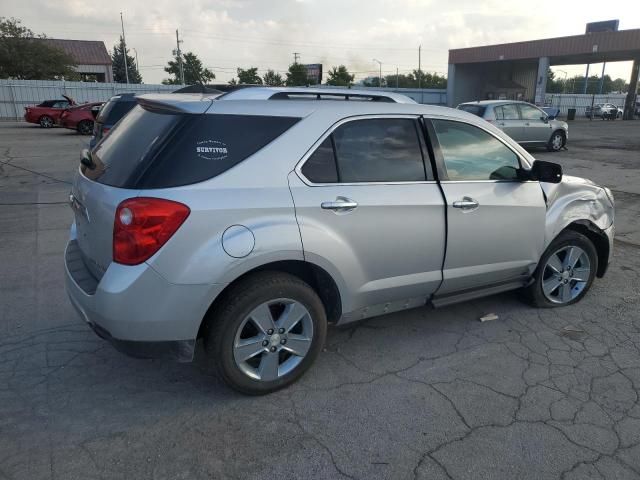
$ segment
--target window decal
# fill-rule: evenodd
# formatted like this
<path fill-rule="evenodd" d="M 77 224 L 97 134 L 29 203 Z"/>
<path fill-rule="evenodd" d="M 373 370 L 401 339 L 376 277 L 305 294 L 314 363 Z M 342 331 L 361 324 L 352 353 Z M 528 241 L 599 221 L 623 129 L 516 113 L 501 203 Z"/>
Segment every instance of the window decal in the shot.
<path fill-rule="evenodd" d="M 197 142 L 196 146 L 196 150 L 197 156 L 203 159 L 210 160 L 222 160 L 228 158 L 228 152 L 227 145 L 223 142 L 212 140 L 203 140 Z"/>

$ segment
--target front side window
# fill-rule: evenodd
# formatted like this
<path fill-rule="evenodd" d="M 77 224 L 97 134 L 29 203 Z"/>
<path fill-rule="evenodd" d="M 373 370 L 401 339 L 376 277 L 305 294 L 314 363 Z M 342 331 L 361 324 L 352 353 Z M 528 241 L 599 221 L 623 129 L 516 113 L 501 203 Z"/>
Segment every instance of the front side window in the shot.
<path fill-rule="evenodd" d="M 475 126 L 459 122 L 446 120 L 432 120 L 443 158 L 449 180 L 460 181 L 485 180 L 517 180 L 520 164 L 517 155 L 501 142 L 490 134 Z"/>
<path fill-rule="evenodd" d="M 541 120 L 541 117 L 545 117 L 545 114 L 536 108 L 528 105 L 520 104 L 520 110 L 523 120 Z"/>

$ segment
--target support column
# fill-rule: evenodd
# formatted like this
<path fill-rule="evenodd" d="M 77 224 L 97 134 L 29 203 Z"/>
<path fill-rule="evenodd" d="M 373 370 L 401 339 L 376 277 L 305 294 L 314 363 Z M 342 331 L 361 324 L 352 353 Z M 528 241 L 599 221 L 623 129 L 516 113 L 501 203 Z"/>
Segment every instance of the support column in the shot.
<path fill-rule="evenodd" d="M 455 70 L 455 64 L 448 64 L 447 85 L 447 106 L 452 107 L 456 107 L 454 100 Z"/>
<path fill-rule="evenodd" d="M 625 102 L 623 120 L 631 120 L 634 118 L 635 104 L 638 85 L 638 81 L 640 68 L 640 57 L 635 59 L 633 63 L 629 85 L 629 90 L 626 97 Z"/>
<path fill-rule="evenodd" d="M 539 106 L 543 106 L 545 97 L 547 80 L 549 66 L 550 62 L 548 57 L 540 57 L 539 59 L 535 92 L 534 103 Z"/>

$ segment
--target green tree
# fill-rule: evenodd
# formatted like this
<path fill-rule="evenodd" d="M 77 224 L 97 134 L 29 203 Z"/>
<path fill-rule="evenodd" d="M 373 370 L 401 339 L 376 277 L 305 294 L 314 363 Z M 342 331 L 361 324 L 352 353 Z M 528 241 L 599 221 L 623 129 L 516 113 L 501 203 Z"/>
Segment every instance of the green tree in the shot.
<path fill-rule="evenodd" d="M 14 18 L 0 17 L 0 78 L 6 78 L 34 80 L 69 78 L 76 76 L 74 69 L 75 65 L 73 59 L 62 50 L 51 46 L 44 42 L 46 35 L 35 35 L 33 31 L 21 25 L 21 21 Z"/>
<path fill-rule="evenodd" d="M 124 54 L 125 46 L 122 36 L 120 36 L 119 42 L 113 47 L 113 51 L 111 55 L 112 59 L 114 82 L 119 83 L 126 83 L 127 79 L 125 71 L 125 52 Z M 126 70 L 128 73 L 128 79 L 130 84 L 138 84 L 142 83 L 142 78 L 139 72 L 138 67 L 133 56 L 129 55 L 129 50 L 127 47 L 126 52 Z"/>
<path fill-rule="evenodd" d="M 206 84 L 215 78 L 215 74 L 206 68 L 203 67 L 202 63 L 195 54 L 191 52 L 187 52 L 182 56 L 185 84 L 190 85 L 198 84 L 202 85 Z M 162 81 L 163 84 L 173 85 L 177 85 L 181 84 L 180 77 L 180 69 L 178 56 L 169 61 L 167 66 L 163 69 L 168 73 L 174 77 Z"/>
<path fill-rule="evenodd" d="M 353 74 L 350 74 L 345 65 L 341 65 L 338 67 L 334 67 L 328 72 L 328 76 L 327 85 L 344 86 L 351 86 L 355 77 Z"/>
<path fill-rule="evenodd" d="M 307 69 L 303 64 L 295 63 L 290 66 L 286 75 L 286 82 L 285 82 L 287 86 L 307 86 L 309 82 L 307 74 Z"/>
<path fill-rule="evenodd" d="M 399 75 L 391 74 L 393 75 L 388 75 L 384 77 L 384 81 L 386 81 L 387 86 L 391 87 L 404 88 L 414 88 L 417 86 L 413 77 L 403 74 L 397 74 Z"/>
<path fill-rule="evenodd" d="M 270 86 L 284 86 L 284 81 L 281 75 L 272 70 L 268 70 L 263 77 L 263 84 Z"/>
<path fill-rule="evenodd" d="M 245 70 L 246 69 L 237 68 L 238 84 L 261 85 L 262 81 L 261 77 L 257 74 L 258 68 L 256 67 L 252 67 Z"/>
<path fill-rule="evenodd" d="M 382 80 L 381 78 L 377 76 L 375 77 L 370 77 L 366 78 L 363 82 L 363 85 L 369 87 L 376 87 L 385 86 L 385 81 L 383 76 Z"/>
<path fill-rule="evenodd" d="M 417 88 L 445 89 L 447 86 L 447 80 L 445 76 L 434 73 L 426 73 L 421 70 L 412 70 L 414 71 L 408 76 L 413 79 L 414 87 Z"/>

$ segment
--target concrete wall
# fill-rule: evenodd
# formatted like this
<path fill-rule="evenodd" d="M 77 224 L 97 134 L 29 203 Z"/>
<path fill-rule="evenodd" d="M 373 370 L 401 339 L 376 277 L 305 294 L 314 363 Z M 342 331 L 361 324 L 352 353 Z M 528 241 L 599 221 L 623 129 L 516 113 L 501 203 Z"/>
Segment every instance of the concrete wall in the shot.
<path fill-rule="evenodd" d="M 463 102 L 487 99 L 487 92 L 500 93 L 500 91 L 513 92 L 516 88 L 496 87 L 507 83 L 515 82 L 524 88 L 523 98 L 527 100 L 533 100 L 535 96 L 537 80 L 538 67 L 537 63 L 527 62 L 492 62 L 488 63 L 458 64 L 449 66 L 448 101 L 448 106 L 455 106 Z"/>

